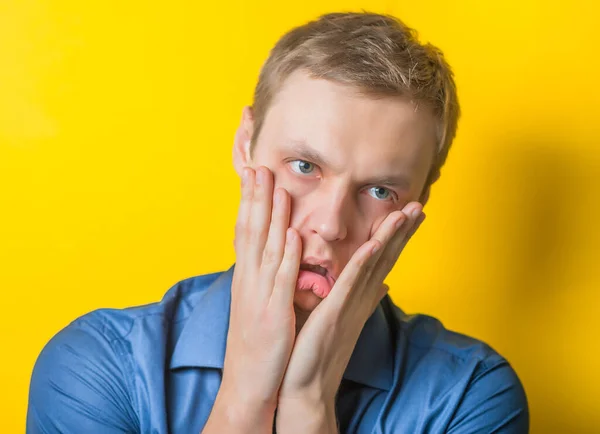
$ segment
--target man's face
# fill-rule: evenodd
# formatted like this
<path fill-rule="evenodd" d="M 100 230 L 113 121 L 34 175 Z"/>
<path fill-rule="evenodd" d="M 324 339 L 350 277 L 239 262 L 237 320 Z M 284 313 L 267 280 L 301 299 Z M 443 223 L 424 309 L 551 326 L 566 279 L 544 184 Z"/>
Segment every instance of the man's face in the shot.
<path fill-rule="evenodd" d="M 416 111 L 413 103 L 403 98 L 376 98 L 359 95 L 355 89 L 326 80 L 310 78 L 306 73 L 299 71 L 292 74 L 286 81 L 269 108 L 251 158 L 246 154 L 246 164 L 256 168 L 266 166 L 273 172 L 275 185 L 288 191 L 291 197 L 290 226 L 297 230 L 302 240 L 302 270 L 309 264 L 319 264 L 323 267 L 300 273 L 294 301 L 297 309 L 310 313 L 328 293 L 332 282 L 337 278 L 356 250 L 371 237 L 388 214 L 421 197 L 435 151 L 435 120 L 428 110 L 420 106 Z M 249 125 L 248 114 L 242 121 Z"/>

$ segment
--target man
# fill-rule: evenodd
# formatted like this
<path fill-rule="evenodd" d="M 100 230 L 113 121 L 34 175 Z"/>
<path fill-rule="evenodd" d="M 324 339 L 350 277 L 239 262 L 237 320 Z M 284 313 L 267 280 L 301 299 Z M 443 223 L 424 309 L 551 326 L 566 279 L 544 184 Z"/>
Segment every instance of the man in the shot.
<path fill-rule="evenodd" d="M 392 17 L 366 13 L 329 14 L 285 34 L 273 49 L 260 74 L 253 105 L 244 109 L 233 147 L 234 165 L 242 180 L 242 196 L 236 227 L 236 265 L 226 272 L 191 278 L 175 284 L 160 303 L 121 310 L 102 309 L 81 317 L 56 335 L 41 352 L 32 376 L 27 422 L 29 433 L 372 433 L 523 433 L 528 431 L 528 407 L 522 385 L 508 362 L 483 342 L 446 330 L 436 319 L 424 315 L 408 316 L 390 301 L 384 280 L 406 244 L 422 222 L 431 184 L 437 180 L 455 134 L 459 110 L 452 74 L 441 53 L 432 46 L 419 44 L 411 30 Z"/>

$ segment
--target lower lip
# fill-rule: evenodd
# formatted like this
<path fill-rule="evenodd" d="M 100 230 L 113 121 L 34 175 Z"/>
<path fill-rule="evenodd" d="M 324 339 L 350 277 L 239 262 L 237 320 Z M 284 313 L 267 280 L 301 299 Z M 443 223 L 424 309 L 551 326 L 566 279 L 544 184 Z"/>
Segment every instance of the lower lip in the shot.
<path fill-rule="evenodd" d="M 301 291 L 311 291 L 320 298 L 325 298 L 330 292 L 333 286 L 333 279 L 308 270 L 299 270 L 298 276 L 296 290 Z"/>

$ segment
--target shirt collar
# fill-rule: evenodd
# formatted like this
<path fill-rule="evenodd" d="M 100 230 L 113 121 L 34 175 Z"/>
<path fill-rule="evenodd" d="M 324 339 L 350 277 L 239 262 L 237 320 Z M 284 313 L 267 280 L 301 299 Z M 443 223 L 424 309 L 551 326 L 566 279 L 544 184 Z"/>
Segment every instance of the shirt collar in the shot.
<path fill-rule="evenodd" d="M 170 364 L 171 369 L 190 367 L 223 368 L 229 320 L 231 289 L 234 265 L 208 286 L 192 311 L 175 345 Z M 363 328 L 344 375 L 345 379 L 376 388 L 387 390 L 391 388 L 393 378 L 394 356 L 394 348 L 390 326 L 380 303 Z"/>

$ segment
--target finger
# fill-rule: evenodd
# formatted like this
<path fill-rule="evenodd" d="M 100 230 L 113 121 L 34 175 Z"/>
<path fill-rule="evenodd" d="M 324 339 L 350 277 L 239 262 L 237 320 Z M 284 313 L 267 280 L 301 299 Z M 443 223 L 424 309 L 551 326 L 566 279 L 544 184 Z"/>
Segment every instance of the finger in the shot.
<path fill-rule="evenodd" d="M 391 271 L 399 258 L 400 255 L 412 237 L 416 232 L 426 217 L 424 213 L 421 213 L 417 218 L 414 224 L 406 228 L 403 233 L 391 240 L 386 247 L 382 249 L 381 256 L 376 267 L 373 268 L 372 275 L 373 281 L 383 281 Z"/>
<path fill-rule="evenodd" d="M 250 167 L 245 167 L 242 172 L 241 189 L 241 196 L 235 228 L 235 239 L 234 244 L 237 252 L 239 251 L 241 246 L 245 246 L 245 238 L 252 201 L 255 172 Z"/>
<path fill-rule="evenodd" d="M 268 295 L 272 294 L 275 278 L 283 257 L 286 240 L 286 231 L 289 227 L 290 209 L 290 199 L 285 189 L 279 188 L 275 190 L 273 197 L 273 205 L 271 217 L 271 222 L 265 247 L 263 254 L 261 269 L 261 281 L 267 289 Z"/>
<path fill-rule="evenodd" d="M 376 264 L 377 260 L 381 254 L 382 248 L 386 246 L 395 233 L 406 224 L 408 218 L 402 211 L 397 211 L 389 214 L 379 227 L 373 236 L 354 253 L 351 258 L 342 271 L 334 286 L 335 290 L 330 293 L 328 298 L 332 298 L 332 295 L 339 296 L 340 300 L 346 298 L 349 291 L 358 286 L 360 282 L 366 275 L 370 275 L 371 270 Z"/>
<path fill-rule="evenodd" d="M 386 247 L 381 252 L 381 256 L 387 256 L 391 255 L 394 259 L 394 263 L 410 239 L 414 235 L 425 218 L 425 213 L 420 212 L 413 223 L 404 226 L 392 238 Z"/>
<path fill-rule="evenodd" d="M 260 269 L 263 252 L 267 237 L 269 228 L 272 209 L 272 174 L 266 167 L 262 166 L 256 170 L 256 179 L 253 194 L 248 227 L 249 231 L 246 235 L 246 242 L 245 244 L 247 259 L 257 270 Z"/>
<path fill-rule="evenodd" d="M 413 227 L 422 207 L 418 202 L 411 202 L 400 212 L 395 212 L 390 214 L 379 228 L 373 238 L 381 243 L 381 247 L 371 257 L 365 264 L 359 278 L 354 284 L 358 288 L 357 297 L 363 298 L 366 291 L 371 291 L 374 285 L 379 285 L 389 273 L 395 264 L 410 232 Z"/>
<path fill-rule="evenodd" d="M 361 277 L 365 270 L 365 265 L 378 250 L 381 246 L 378 240 L 372 238 L 356 250 L 336 281 L 332 290 L 326 299 L 327 303 L 335 309 L 341 309 L 348 298 L 349 294 Z"/>
<path fill-rule="evenodd" d="M 382 249 L 373 257 L 373 261 L 376 262 L 383 256 L 387 249 L 387 246 L 391 243 L 396 243 L 400 242 L 407 237 L 411 230 L 414 226 L 421 213 L 422 205 L 417 202 L 408 203 L 401 212 L 391 213 L 388 217 L 388 219 L 394 219 L 395 224 L 393 227 L 387 219 L 378 230 L 382 234 L 376 234 L 377 238 L 384 240 L 382 243 Z"/>
<path fill-rule="evenodd" d="M 424 221 L 426 217 L 426 213 L 422 212 L 413 226 L 408 232 L 406 237 L 408 241 L 416 232 Z"/>
<path fill-rule="evenodd" d="M 389 291 L 390 287 L 386 284 L 384 282 L 381 286 L 381 289 L 379 295 L 379 300 L 380 300 L 386 296 Z"/>
<path fill-rule="evenodd" d="M 421 212 L 423 206 L 418 202 L 410 202 L 404 207 L 402 211 L 396 211 L 389 214 L 372 237 L 378 239 L 383 247 L 384 247 L 393 239 L 404 236 L 407 232 L 414 224 Z M 382 254 L 382 250 L 380 250 L 379 254 L 374 257 L 375 261 Z"/>
<path fill-rule="evenodd" d="M 378 241 L 380 246 L 385 246 L 392 237 L 399 229 L 405 225 L 409 218 L 406 214 L 401 211 L 394 211 L 387 216 L 370 239 Z"/>
<path fill-rule="evenodd" d="M 386 296 L 390 289 L 388 285 L 384 283 L 382 283 L 377 291 L 375 291 L 375 297 L 371 297 L 371 303 L 369 312 L 371 315 L 385 296 Z"/>
<path fill-rule="evenodd" d="M 377 252 L 375 252 L 365 266 L 363 277 L 368 279 L 380 261 L 389 244 L 404 237 L 411 223 L 409 211 L 402 210 L 392 213 L 387 217 L 372 238 L 379 242 L 380 247 Z"/>
<path fill-rule="evenodd" d="M 270 303 L 279 308 L 292 306 L 300 264 L 302 247 L 300 238 L 294 228 L 288 228 L 286 232 L 286 240 L 283 258 L 275 278 L 274 288 L 271 297 Z"/>
<path fill-rule="evenodd" d="M 337 297 L 340 303 L 347 298 L 349 292 L 354 288 L 358 288 L 362 287 L 363 291 L 368 291 L 373 286 L 361 284 L 365 281 L 368 280 L 376 267 L 385 250 L 391 242 L 399 243 L 403 239 L 410 228 L 410 211 L 419 206 L 412 203 L 405 207 L 406 213 L 403 211 L 398 211 L 391 213 L 385 219 L 371 239 L 358 249 L 351 258 L 340 275 L 334 286 L 335 290 L 330 293 L 328 298 Z M 363 292 L 356 296 L 361 298 Z"/>

